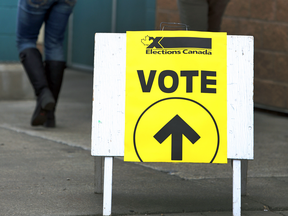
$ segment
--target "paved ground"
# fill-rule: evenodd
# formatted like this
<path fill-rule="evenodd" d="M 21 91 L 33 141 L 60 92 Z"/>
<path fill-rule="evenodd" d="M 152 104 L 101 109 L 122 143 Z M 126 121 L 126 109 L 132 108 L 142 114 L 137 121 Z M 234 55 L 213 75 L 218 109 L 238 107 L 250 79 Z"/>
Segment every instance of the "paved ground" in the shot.
<path fill-rule="evenodd" d="M 47 129 L 43 127 L 30 127 L 30 120 L 35 104 L 34 100 L 26 100 L 0 101 L 0 204 L 0 215 L 70 215 L 77 216 L 102 215 L 102 195 L 94 193 L 94 160 L 90 153 L 91 136 L 92 74 L 71 70 L 67 70 L 57 110 L 57 129 Z M 232 173 L 231 162 L 225 165 L 205 164 L 133 163 L 124 163 L 121 158 L 114 158 L 113 188 L 113 215 L 200 216 L 221 216 L 232 215 Z M 253 216 L 279 216 L 288 215 L 288 150 L 287 146 L 288 136 L 288 117 L 280 114 L 255 110 L 255 159 L 249 162 L 247 196 L 242 197 L 242 215 Z"/>

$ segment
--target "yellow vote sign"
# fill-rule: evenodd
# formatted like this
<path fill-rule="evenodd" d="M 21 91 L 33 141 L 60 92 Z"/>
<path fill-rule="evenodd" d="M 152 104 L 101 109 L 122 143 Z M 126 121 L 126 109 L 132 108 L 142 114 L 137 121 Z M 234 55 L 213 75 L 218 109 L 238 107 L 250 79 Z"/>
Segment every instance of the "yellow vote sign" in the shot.
<path fill-rule="evenodd" d="M 125 135 L 124 160 L 138 162 L 181 162 L 204 163 L 227 163 L 227 62 L 227 47 L 226 43 L 227 33 L 198 32 L 190 31 L 140 31 L 138 32 L 127 32 L 126 69 Z"/>

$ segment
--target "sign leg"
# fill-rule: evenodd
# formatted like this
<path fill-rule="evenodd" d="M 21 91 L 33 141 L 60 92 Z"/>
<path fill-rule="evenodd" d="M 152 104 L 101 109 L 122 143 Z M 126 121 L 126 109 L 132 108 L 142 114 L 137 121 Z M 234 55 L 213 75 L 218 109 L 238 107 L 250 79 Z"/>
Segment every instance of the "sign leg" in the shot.
<path fill-rule="evenodd" d="M 233 216 L 241 216 L 241 160 L 233 160 Z"/>
<path fill-rule="evenodd" d="M 105 157 L 104 162 L 104 184 L 103 203 L 103 216 L 109 216 L 111 215 L 112 207 L 112 184 L 113 166 L 113 157 Z"/>
<path fill-rule="evenodd" d="M 102 161 L 103 157 L 97 156 L 95 156 L 94 159 L 94 193 L 100 194 L 103 193 L 103 178 L 102 165 Z"/>

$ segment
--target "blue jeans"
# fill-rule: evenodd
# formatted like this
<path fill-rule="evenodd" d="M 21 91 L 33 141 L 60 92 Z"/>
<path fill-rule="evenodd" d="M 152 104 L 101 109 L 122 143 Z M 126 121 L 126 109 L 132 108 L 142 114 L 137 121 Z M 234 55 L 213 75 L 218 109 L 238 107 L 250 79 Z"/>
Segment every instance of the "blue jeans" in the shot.
<path fill-rule="evenodd" d="M 77 0 L 19 0 L 18 4 L 17 25 L 17 46 L 19 53 L 28 48 L 36 48 L 36 44 L 41 26 L 45 23 L 44 45 L 45 49 L 45 60 L 61 61 L 65 61 L 63 49 L 63 44 L 65 32 L 69 17 Z"/>

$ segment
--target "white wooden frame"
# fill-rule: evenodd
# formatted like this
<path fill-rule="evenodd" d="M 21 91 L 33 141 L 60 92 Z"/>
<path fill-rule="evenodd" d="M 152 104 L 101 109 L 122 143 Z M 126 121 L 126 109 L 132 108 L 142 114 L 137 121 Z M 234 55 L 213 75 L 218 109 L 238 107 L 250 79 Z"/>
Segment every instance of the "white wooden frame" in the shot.
<path fill-rule="evenodd" d="M 93 104 L 92 127 L 92 141 L 91 152 L 92 156 L 97 156 L 95 159 L 95 192 L 102 193 L 102 161 L 101 157 L 104 157 L 104 183 L 103 206 L 103 215 L 111 215 L 112 203 L 112 178 L 113 156 L 124 156 L 125 103 L 126 56 L 126 34 L 116 33 L 96 33 L 95 38 L 94 81 L 93 86 Z M 252 36 L 227 36 L 227 119 L 228 159 L 233 159 L 233 216 L 239 216 L 241 215 L 241 160 L 243 165 L 242 170 L 244 177 L 242 184 L 246 189 L 247 167 L 247 160 L 252 160 L 254 157 L 254 145 L 253 92 L 254 67 L 253 63 L 254 49 L 253 45 L 254 40 Z M 243 190 L 242 194 L 246 194 Z"/>

